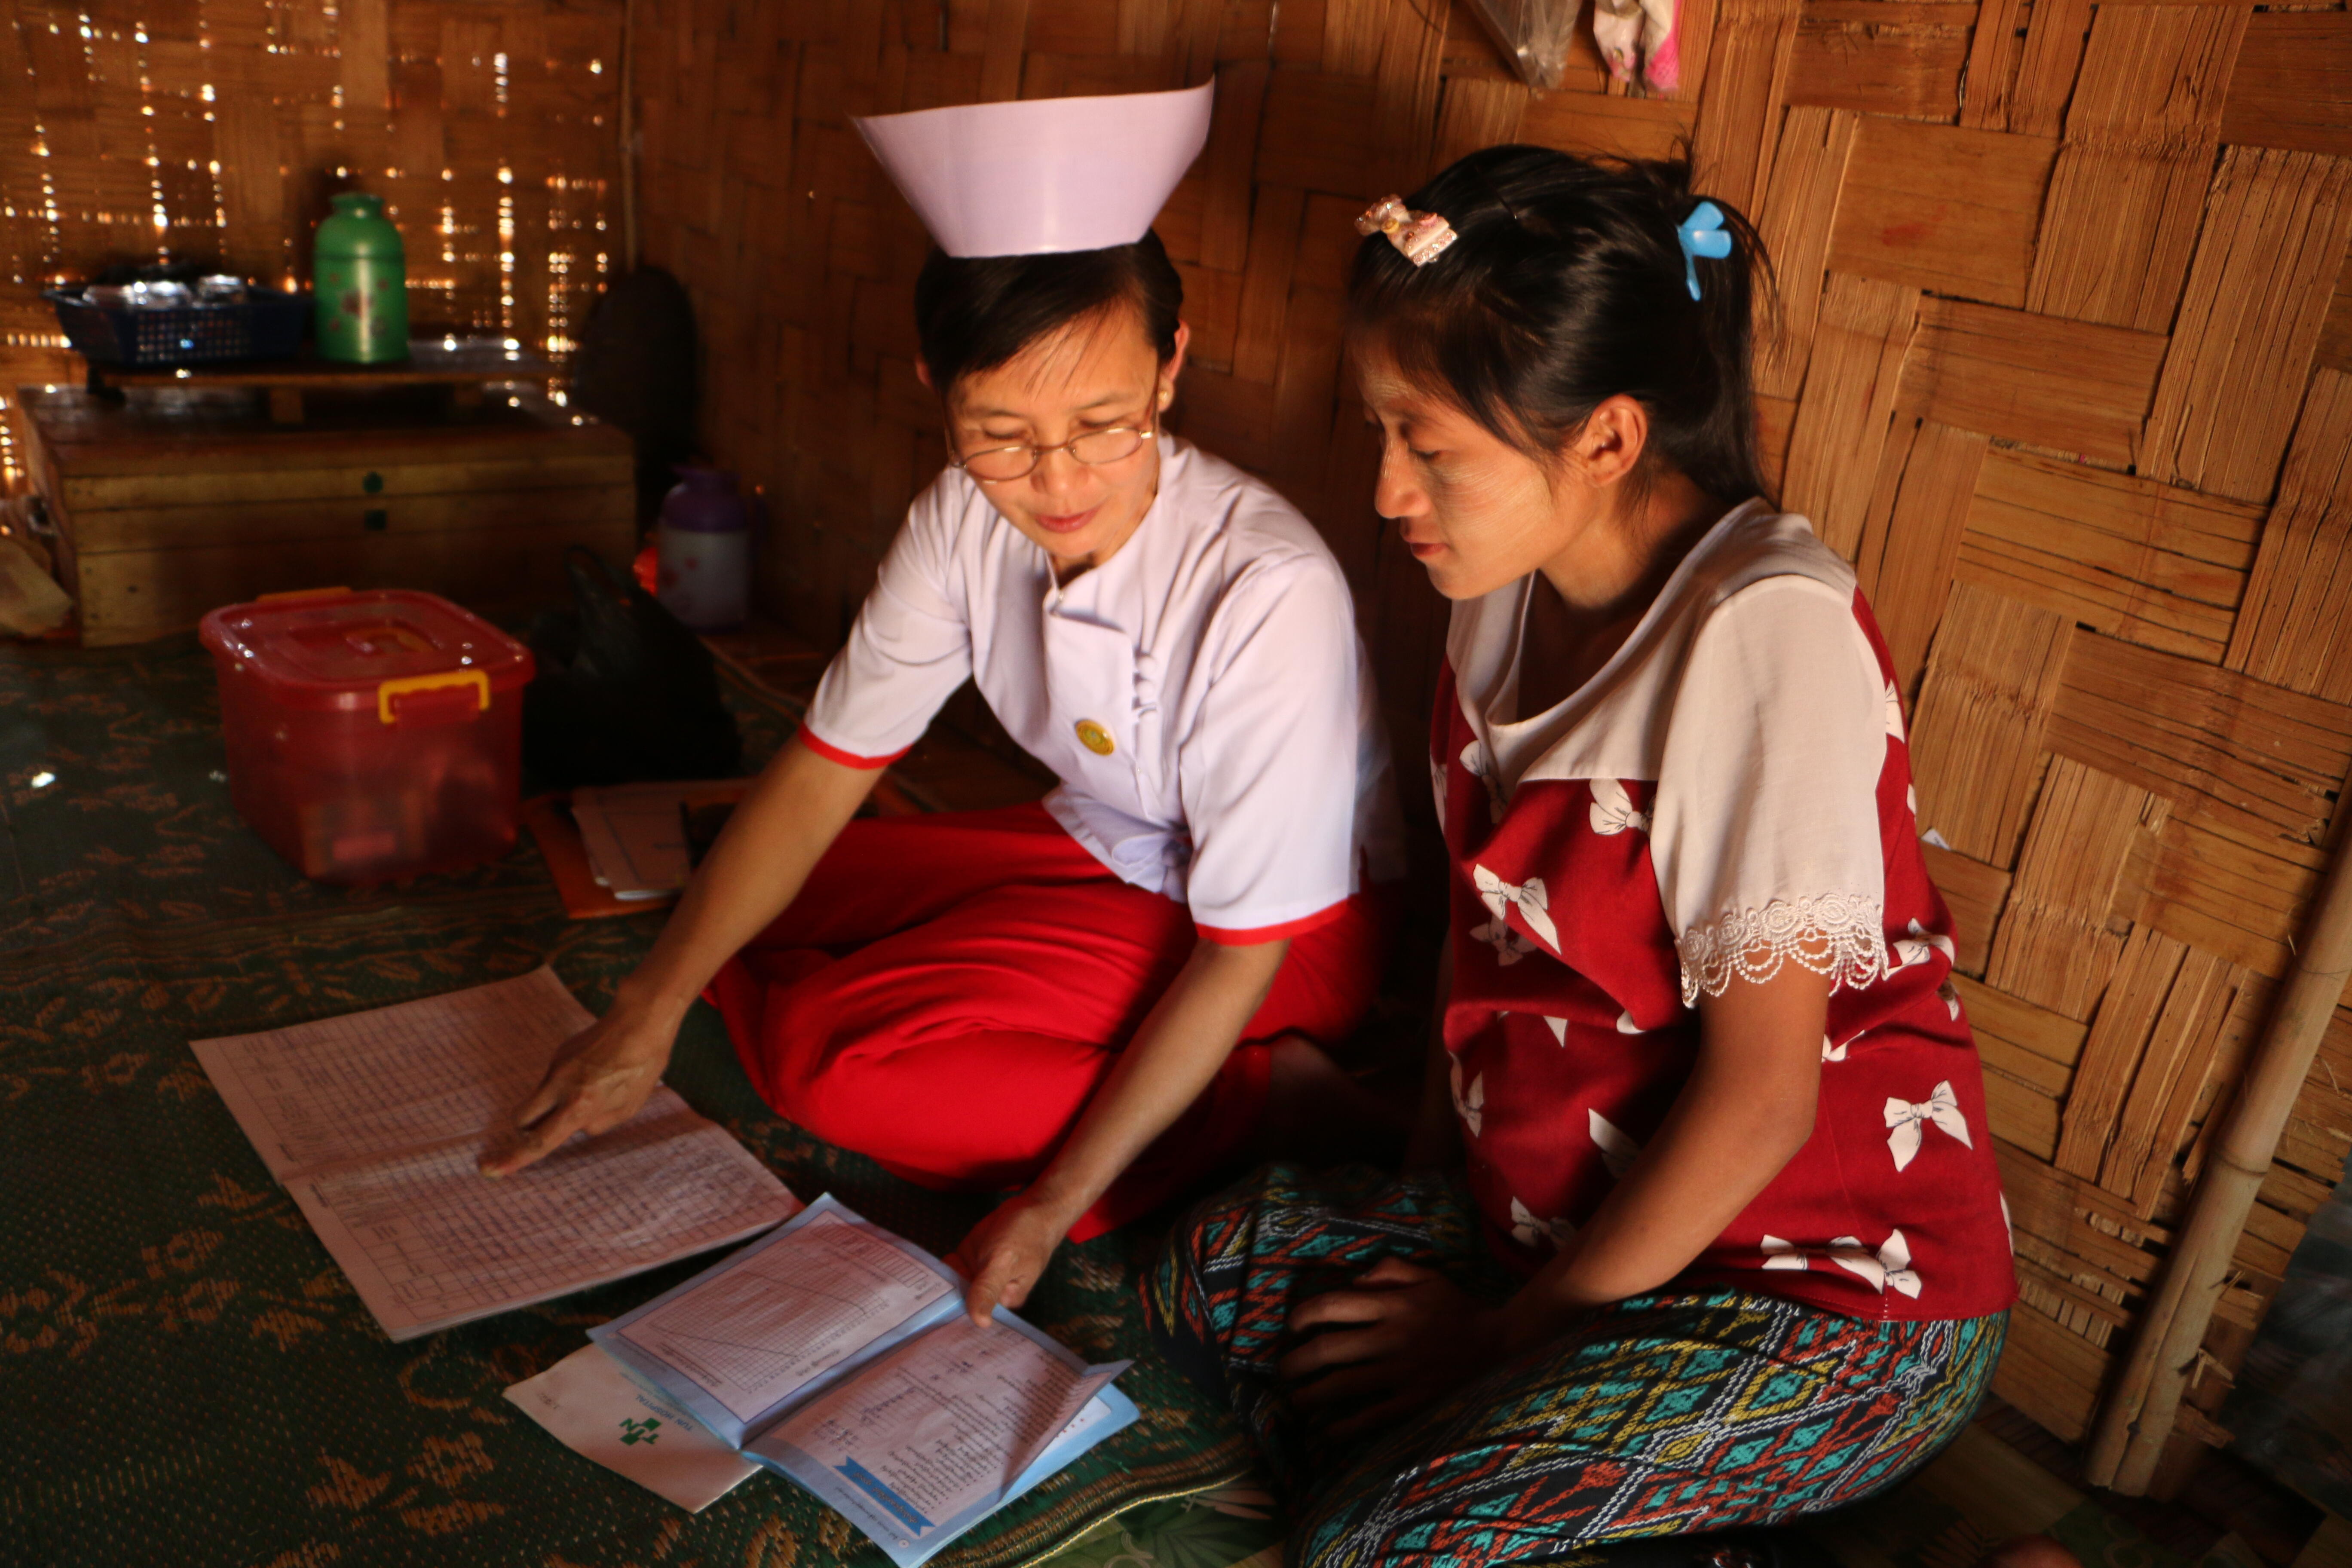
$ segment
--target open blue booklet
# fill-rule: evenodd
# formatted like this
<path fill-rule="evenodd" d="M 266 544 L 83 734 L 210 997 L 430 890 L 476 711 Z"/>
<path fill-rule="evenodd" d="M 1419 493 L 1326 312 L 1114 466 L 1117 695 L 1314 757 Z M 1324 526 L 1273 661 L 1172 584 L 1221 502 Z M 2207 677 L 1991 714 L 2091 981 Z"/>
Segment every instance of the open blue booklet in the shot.
<path fill-rule="evenodd" d="M 911 1568 L 1138 1416 L 1136 1406 L 1110 1384 L 1131 1362 L 1091 1365 L 1001 1307 L 990 1329 L 976 1327 L 963 1312 L 961 1278 L 928 1252 L 862 1218 L 827 1194 L 765 1237 L 638 1309 L 591 1331 L 592 1339 L 633 1374 L 649 1381 L 746 1458 L 779 1470 L 845 1515 L 901 1568 Z"/>

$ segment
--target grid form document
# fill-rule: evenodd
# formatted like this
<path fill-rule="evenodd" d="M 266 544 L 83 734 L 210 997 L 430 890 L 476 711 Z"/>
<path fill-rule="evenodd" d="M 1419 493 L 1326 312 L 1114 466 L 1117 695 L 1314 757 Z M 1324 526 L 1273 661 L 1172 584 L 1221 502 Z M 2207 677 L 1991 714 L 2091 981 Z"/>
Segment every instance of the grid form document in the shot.
<path fill-rule="evenodd" d="M 545 966 L 518 979 L 280 1030 L 194 1042 L 193 1049 L 236 1120 L 392 1339 L 399 1341 L 606 1282 L 762 1232 L 801 1207 L 772 1173 L 725 1132 L 661 1087 L 628 1123 L 593 1139 L 575 1139 L 532 1166 L 494 1182 L 475 1170 L 487 1130 L 531 1091 L 556 1047 L 593 1020 Z"/>
<path fill-rule="evenodd" d="M 830 1209 L 812 1215 L 775 1244 L 742 1257 L 739 1264 L 696 1290 L 670 1297 L 633 1319 L 623 1331 L 628 1341 L 696 1380 L 739 1421 L 753 1421 L 921 1310 L 952 1294 L 954 1287 L 887 1236 Z"/>
<path fill-rule="evenodd" d="M 1139 1418 L 1137 1406 L 1111 1384 L 1131 1363 L 1091 1364 L 1001 1305 L 985 1330 L 966 1316 L 963 1279 L 939 1258 L 823 1194 L 774 1231 L 654 1300 L 589 1331 L 592 1341 L 636 1379 L 658 1389 L 737 1453 L 778 1470 L 845 1515 L 899 1568 L 918 1568 L 972 1527 Z"/>

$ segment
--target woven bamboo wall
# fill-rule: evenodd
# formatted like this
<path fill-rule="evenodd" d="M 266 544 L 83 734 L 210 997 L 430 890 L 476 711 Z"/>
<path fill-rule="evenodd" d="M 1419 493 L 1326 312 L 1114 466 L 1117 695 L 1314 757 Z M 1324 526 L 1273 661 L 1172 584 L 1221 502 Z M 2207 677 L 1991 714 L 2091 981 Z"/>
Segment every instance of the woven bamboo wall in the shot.
<path fill-rule="evenodd" d="M 419 327 L 501 337 L 561 357 L 621 248 L 614 219 L 623 0 L 341 0 L 340 5 L 269 0 L 0 0 L 0 400 L 19 382 L 79 379 L 39 289 L 118 258 L 223 257 L 232 268 L 273 284 L 308 279 L 310 232 L 333 190 L 362 188 L 383 195 L 406 241 L 412 320 Z M 0 432 L 0 481 L 8 457 Z"/>
<path fill-rule="evenodd" d="M 1923 826 L 1962 928 L 1961 984 L 1983 1045 L 2025 1289 L 2000 1390 L 2057 1433 L 2079 1436 L 2155 1267 L 2317 876 L 2352 731 L 2352 295 L 2337 292 L 2352 214 L 2352 18 L 2341 12 L 2040 0 L 1687 0 L 1685 100 L 1612 93 L 1589 51 L 1570 90 L 1534 96 L 1514 79 L 1467 11 L 1433 0 L 814 0 L 799 5 L 642 0 L 637 49 L 647 254 L 691 286 L 710 346 L 706 441 L 779 503 L 768 590 L 812 634 L 841 632 L 910 497 L 941 462 L 936 409 L 914 381 L 908 293 L 926 241 L 844 117 L 984 99 L 1221 84 L 1213 142 L 1158 225 L 1184 273 L 1195 347 L 1178 421 L 1196 439 L 1271 478 L 1323 527 L 1356 585 L 1395 731 L 1409 754 L 1423 735 L 1444 610 L 1368 506 L 1375 458 L 1338 356 L 1353 213 L 1469 148 L 1507 139 L 1645 155 L 1693 138 L 1706 190 L 1747 205 L 1772 241 L 1784 286 L 1784 331 L 1762 368 L 1766 441 L 1786 500 L 1857 564 L 1910 683 Z M 2215 1408 L 2308 1215 L 2343 1170 L 2352 1119 L 2352 1016 L 2340 1016 L 2243 1242 L 2192 1404 Z"/>

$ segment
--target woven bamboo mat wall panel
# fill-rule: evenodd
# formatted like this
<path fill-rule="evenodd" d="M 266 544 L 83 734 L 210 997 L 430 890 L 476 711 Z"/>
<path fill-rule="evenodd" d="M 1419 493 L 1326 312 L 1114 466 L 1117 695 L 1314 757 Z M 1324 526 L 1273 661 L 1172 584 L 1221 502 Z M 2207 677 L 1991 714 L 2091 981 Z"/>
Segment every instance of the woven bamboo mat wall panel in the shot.
<path fill-rule="evenodd" d="M 561 359 L 618 257 L 619 84 L 624 0 L 347 0 L 340 6 L 236 0 L 74 5 L 9 0 L 0 6 L 0 397 L 21 381 L 62 381 L 76 374 L 39 289 L 115 260 L 218 257 L 233 268 L 269 283 L 308 282 L 311 230 L 334 190 L 361 187 L 383 195 L 405 239 L 412 321 L 420 329 L 498 336 Z"/>

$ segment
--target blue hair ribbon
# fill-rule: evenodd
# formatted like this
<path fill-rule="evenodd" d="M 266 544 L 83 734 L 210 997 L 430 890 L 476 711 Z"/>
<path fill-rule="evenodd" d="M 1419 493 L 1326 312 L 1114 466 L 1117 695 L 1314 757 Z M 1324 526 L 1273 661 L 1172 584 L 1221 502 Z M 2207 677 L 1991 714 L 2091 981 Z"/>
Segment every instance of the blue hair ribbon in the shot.
<path fill-rule="evenodd" d="M 1696 259 L 1702 256 L 1714 259 L 1728 258 L 1733 249 L 1733 236 L 1723 227 L 1724 216 L 1720 208 L 1711 201 L 1702 200 L 1676 229 L 1676 236 L 1685 258 L 1686 284 L 1693 300 L 1701 299 L 1701 289 L 1696 269 Z"/>

